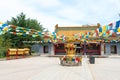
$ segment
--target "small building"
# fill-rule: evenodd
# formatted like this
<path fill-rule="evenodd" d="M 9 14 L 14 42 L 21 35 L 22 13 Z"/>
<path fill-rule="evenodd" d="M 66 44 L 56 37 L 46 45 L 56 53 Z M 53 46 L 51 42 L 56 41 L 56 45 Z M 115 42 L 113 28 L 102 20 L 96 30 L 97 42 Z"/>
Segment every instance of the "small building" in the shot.
<path fill-rule="evenodd" d="M 104 54 L 107 55 L 120 55 L 120 48 L 119 50 L 120 46 L 120 35 L 116 35 L 116 37 L 108 38 L 113 41 L 109 42 L 105 42 L 104 45 Z"/>
<path fill-rule="evenodd" d="M 32 46 L 31 50 L 35 51 L 35 53 L 37 53 L 39 55 L 54 55 L 54 51 L 53 53 L 54 50 L 53 43 L 43 43 L 45 44 L 41 43 L 36 43 L 36 44 Z"/>
<path fill-rule="evenodd" d="M 120 43 L 116 42 L 113 42 L 109 43 L 105 43 L 105 50 L 104 54 L 107 55 L 120 55 Z"/>

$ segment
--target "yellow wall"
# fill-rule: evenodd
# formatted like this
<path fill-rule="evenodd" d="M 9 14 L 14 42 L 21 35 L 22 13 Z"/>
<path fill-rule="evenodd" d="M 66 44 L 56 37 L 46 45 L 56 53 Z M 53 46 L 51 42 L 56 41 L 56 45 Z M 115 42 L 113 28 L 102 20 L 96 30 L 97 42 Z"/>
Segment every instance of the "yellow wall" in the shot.
<path fill-rule="evenodd" d="M 72 36 L 75 34 L 80 33 L 92 32 L 94 30 L 100 27 L 100 24 L 98 22 L 97 25 L 87 25 L 83 26 L 85 25 L 81 26 L 58 26 L 58 24 L 55 25 L 55 31 L 57 34 L 58 35 Z"/>
<path fill-rule="evenodd" d="M 76 31 L 72 31 L 68 30 L 70 31 L 59 31 L 58 30 L 57 35 L 62 35 L 62 34 L 66 36 L 73 36 L 75 34 L 80 33 L 84 33 L 89 31 L 89 32 L 93 30 L 82 30 Z"/>

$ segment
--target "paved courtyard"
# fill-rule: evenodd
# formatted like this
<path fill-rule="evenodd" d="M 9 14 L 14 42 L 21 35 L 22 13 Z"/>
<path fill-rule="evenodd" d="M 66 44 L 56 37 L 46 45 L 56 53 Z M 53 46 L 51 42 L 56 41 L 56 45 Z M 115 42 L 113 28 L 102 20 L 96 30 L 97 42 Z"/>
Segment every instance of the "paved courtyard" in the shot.
<path fill-rule="evenodd" d="M 28 58 L 12 60 L 4 61 L 0 61 L 0 80 L 120 80 L 120 58 L 96 58 L 95 64 L 89 64 L 87 58 L 83 58 L 83 62 L 82 66 L 73 66 L 75 67 L 67 66 L 63 66 L 59 65 L 59 58 L 55 57 L 35 57 L 31 58 Z"/>
<path fill-rule="evenodd" d="M 120 57 L 115 57 L 111 58 L 97 58 L 96 60 L 96 64 L 94 65 L 91 64 L 89 65 L 91 72 L 92 73 L 95 80 L 120 80 Z"/>

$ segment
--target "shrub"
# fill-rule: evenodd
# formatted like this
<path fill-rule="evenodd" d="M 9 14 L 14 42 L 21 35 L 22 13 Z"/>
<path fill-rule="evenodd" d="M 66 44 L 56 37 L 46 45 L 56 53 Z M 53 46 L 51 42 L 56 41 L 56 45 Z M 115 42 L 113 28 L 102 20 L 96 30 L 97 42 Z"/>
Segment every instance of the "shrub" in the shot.
<path fill-rule="evenodd" d="M 6 57 L 7 52 L 6 49 L 1 49 L 0 52 L 0 58 Z"/>
<path fill-rule="evenodd" d="M 34 49 L 33 51 L 32 49 L 31 53 L 35 53 Z"/>

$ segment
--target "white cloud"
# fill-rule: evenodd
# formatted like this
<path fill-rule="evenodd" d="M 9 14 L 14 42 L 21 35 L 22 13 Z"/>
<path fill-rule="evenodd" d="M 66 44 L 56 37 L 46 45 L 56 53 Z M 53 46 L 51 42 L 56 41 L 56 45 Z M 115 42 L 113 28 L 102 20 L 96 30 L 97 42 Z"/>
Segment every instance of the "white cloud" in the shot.
<path fill-rule="evenodd" d="M 60 4 L 59 0 L 31 0 L 31 2 L 30 0 L 31 4 L 40 4 L 38 5 L 44 8 L 54 7 L 60 5 Z"/>
<path fill-rule="evenodd" d="M 58 13 L 57 11 L 58 16 L 65 18 L 67 18 L 71 20 L 71 21 L 76 20 L 80 20 L 84 18 L 85 17 L 84 13 L 80 11 L 80 10 L 70 6 L 64 6 L 63 8 L 59 9 Z"/>
<path fill-rule="evenodd" d="M 1 11 L 0 16 L 1 14 L 1 20 L 3 21 L 10 20 L 12 16 L 13 17 L 17 17 L 15 16 L 19 14 L 22 12 L 26 12 L 30 14 L 33 10 L 32 11 L 32 7 L 28 6 L 26 6 L 18 0 L 3 0 L 2 3 L 4 3 L 0 5 Z"/>
<path fill-rule="evenodd" d="M 75 2 L 76 3 L 72 4 L 73 1 L 71 0 L 71 2 L 64 2 L 61 0 L 26 0 L 3 0 L 0 5 L 1 10 L 0 15 L 1 15 L 0 20 L 0 21 L 4 21 L 12 19 L 10 18 L 12 17 L 16 17 L 20 12 L 24 12 L 27 16 L 28 17 L 36 19 L 43 25 L 43 27 L 47 28 L 51 31 L 53 31 L 56 24 L 59 24 L 61 26 L 68 26 L 86 24 L 95 24 L 99 22 L 99 23 L 104 24 L 109 24 L 109 22 L 115 21 L 119 19 L 120 19 L 120 16 L 119 18 L 118 13 L 120 13 L 120 0 L 100 0 L 98 1 L 94 0 L 88 1 L 90 0 L 75 0 Z"/>

